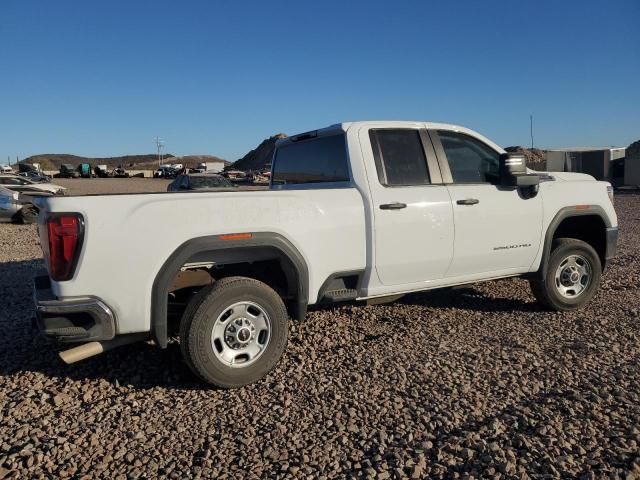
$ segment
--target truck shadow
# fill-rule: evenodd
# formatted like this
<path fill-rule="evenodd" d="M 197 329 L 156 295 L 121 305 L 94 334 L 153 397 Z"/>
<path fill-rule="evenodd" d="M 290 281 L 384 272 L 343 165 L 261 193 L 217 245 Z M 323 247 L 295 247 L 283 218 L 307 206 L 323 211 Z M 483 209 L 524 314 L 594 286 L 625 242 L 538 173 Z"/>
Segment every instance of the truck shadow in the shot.
<path fill-rule="evenodd" d="M 407 305 L 418 305 L 439 308 L 451 308 L 469 310 L 481 312 L 541 312 L 545 311 L 539 304 L 532 300 L 528 302 L 522 299 L 513 297 L 491 297 L 473 286 L 463 286 L 459 287 L 433 290 L 408 294 L 396 302 Z"/>
<path fill-rule="evenodd" d="M 27 374 L 33 383 L 42 383 L 35 374 L 39 373 L 51 378 L 61 377 L 77 380 L 97 380 L 120 386 L 128 385 L 137 388 L 152 388 L 158 386 L 175 389 L 201 390 L 210 388 L 194 376 L 182 359 L 178 340 L 173 338 L 165 351 L 148 342 L 127 345 L 72 365 L 65 365 L 57 354 L 60 350 L 71 348 L 73 344 L 61 345 L 41 337 L 32 325 L 33 312 L 32 289 L 32 278 L 42 267 L 42 259 L 26 261 L 0 263 L 0 324 L 3 334 L 0 338 L 0 376 L 10 384 L 17 380 L 9 378 L 18 374 L 22 377 Z M 491 298 L 471 286 L 466 287 L 409 294 L 396 302 L 407 305 L 421 305 L 438 308 L 450 308 L 497 312 L 514 311 L 540 311 L 538 305 L 513 298 Z M 331 309 L 336 306 L 313 307 L 312 311 Z"/>
<path fill-rule="evenodd" d="M 0 263 L 0 327 L 2 331 L 0 338 L 0 378 L 8 385 L 15 384 L 15 388 L 26 388 L 25 374 L 29 384 L 49 384 L 36 374 L 42 374 L 49 378 L 67 378 L 75 380 L 99 380 L 121 386 L 128 385 L 139 388 L 148 388 L 160 386 L 176 389 L 210 389 L 196 378 L 182 360 L 179 344 L 174 338 L 164 351 L 147 342 L 127 345 L 72 365 L 66 365 L 58 356 L 58 351 L 75 346 L 71 344 L 64 345 L 42 338 L 32 324 L 34 309 L 32 295 L 32 278 L 43 267 L 41 258 L 36 260 Z M 10 378 L 19 374 L 21 379 Z"/>

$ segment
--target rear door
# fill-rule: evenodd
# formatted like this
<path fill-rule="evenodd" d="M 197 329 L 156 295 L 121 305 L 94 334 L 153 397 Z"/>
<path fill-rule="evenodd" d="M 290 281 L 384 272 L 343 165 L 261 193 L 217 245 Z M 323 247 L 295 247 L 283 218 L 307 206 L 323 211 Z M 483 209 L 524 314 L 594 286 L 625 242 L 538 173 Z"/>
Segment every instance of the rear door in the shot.
<path fill-rule="evenodd" d="M 364 156 L 373 204 L 375 267 L 380 282 L 386 286 L 417 284 L 444 277 L 453 255 L 453 223 L 451 203 L 447 187 L 443 184 L 435 153 L 427 132 L 417 126 L 414 128 L 362 128 L 359 133 L 359 140 Z"/>
<path fill-rule="evenodd" d="M 542 222 L 542 204 L 540 195 L 526 199 L 517 188 L 498 186 L 499 152 L 478 138 L 465 133 L 447 130 L 437 130 L 430 133 L 451 198 L 455 224 L 455 236 L 453 260 L 446 274 L 447 278 L 481 274 L 486 278 L 503 274 L 527 272 L 537 253 L 541 240 Z"/>

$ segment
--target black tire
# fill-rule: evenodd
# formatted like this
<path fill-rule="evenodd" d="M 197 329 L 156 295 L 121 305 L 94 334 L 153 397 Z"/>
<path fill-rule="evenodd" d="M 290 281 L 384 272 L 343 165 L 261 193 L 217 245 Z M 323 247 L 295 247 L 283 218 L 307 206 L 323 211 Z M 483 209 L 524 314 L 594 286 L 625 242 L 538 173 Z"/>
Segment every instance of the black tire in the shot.
<path fill-rule="evenodd" d="M 25 204 L 15 215 L 14 219 L 18 223 L 24 224 L 28 224 L 37 223 L 38 215 L 38 209 L 34 205 L 30 204 Z"/>
<path fill-rule="evenodd" d="M 569 238 L 561 238 L 554 241 L 548 262 L 544 278 L 530 281 L 531 290 L 539 303 L 555 311 L 573 311 L 581 308 L 592 299 L 600 285 L 602 270 L 600 258 L 591 245 L 583 241 Z M 561 293 L 556 280 L 556 273 L 563 262 L 572 255 L 577 255 L 588 262 L 591 273 L 591 277 L 588 284 L 577 294 L 570 298 Z"/>
<path fill-rule="evenodd" d="M 255 382 L 263 377 L 273 369 L 281 357 L 286 347 L 288 334 L 288 316 L 284 303 L 277 293 L 267 285 L 254 279 L 243 277 L 228 277 L 217 281 L 210 286 L 205 287 L 191 299 L 180 322 L 180 341 L 182 354 L 188 366 L 199 378 L 208 383 L 223 388 L 236 388 Z M 219 357 L 220 348 L 215 353 L 212 338 L 213 329 L 219 317 L 230 311 L 230 307 L 239 302 L 250 302 L 259 306 L 270 319 L 270 336 L 261 354 L 251 363 L 246 366 L 230 366 Z M 218 347 L 230 347 L 217 343 Z"/>

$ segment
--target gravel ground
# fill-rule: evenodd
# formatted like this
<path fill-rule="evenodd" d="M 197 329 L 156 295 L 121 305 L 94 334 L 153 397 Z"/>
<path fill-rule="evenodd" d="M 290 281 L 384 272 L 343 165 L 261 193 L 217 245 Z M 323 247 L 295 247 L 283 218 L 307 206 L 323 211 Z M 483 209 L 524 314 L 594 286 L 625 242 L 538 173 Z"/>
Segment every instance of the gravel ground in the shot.
<path fill-rule="evenodd" d="M 126 478 L 130 477 L 209 478 L 304 478 L 363 477 L 392 478 L 640 478 L 640 196 L 625 195 L 615 199 L 622 229 L 618 255 L 605 275 L 601 291 L 585 310 L 565 315 L 542 311 L 533 301 L 526 282 L 519 279 L 496 281 L 452 290 L 411 295 L 394 304 L 381 306 L 352 305 L 311 311 L 306 321 L 293 324 L 288 350 L 278 367 L 260 383 L 235 391 L 210 390 L 197 382 L 181 360 L 176 340 L 164 352 L 149 344 L 129 345 L 70 367 L 62 365 L 53 346 L 33 335 L 29 325 L 32 313 L 30 279 L 42 262 L 34 226 L 0 225 L 0 328 L 0 478 Z"/>

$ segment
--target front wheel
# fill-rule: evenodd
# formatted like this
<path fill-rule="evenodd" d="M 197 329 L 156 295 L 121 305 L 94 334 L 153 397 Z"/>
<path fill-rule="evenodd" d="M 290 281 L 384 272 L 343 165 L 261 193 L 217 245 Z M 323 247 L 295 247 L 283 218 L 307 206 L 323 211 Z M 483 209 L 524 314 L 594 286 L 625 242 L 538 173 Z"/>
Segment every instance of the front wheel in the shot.
<path fill-rule="evenodd" d="M 548 262 L 546 273 L 542 279 L 530 281 L 532 291 L 537 300 L 542 304 L 555 311 L 569 311 L 576 310 L 582 307 L 593 298 L 600 284 L 602 269 L 600 260 L 594 249 L 587 243 L 576 239 L 562 238 L 555 241 Z"/>
<path fill-rule="evenodd" d="M 217 281 L 210 286 L 205 287 L 192 298 L 183 315 L 180 326 L 180 337 L 181 349 L 186 362 L 194 373 L 204 381 L 223 388 L 239 387 L 257 381 L 268 373 L 276 364 L 286 348 L 288 332 L 288 315 L 283 302 L 279 295 L 267 285 L 254 279 L 243 277 L 228 277 Z"/>

